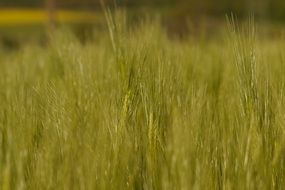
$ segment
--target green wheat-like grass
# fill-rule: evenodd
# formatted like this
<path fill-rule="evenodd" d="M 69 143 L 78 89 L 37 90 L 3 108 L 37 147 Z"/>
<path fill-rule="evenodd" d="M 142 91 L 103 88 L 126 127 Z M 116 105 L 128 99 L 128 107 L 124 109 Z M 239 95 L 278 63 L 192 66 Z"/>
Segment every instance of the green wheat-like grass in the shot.
<path fill-rule="evenodd" d="M 32 44 L 27 45 L 16 52 L 2 53 L 0 62 L 0 189 L 152 189 L 283 189 L 285 184 L 285 143 L 284 54 L 284 41 L 258 38 L 258 30 L 251 19 L 244 27 L 229 18 L 228 30 L 223 37 L 206 41 L 193 38 L 178 42 L 169 39 L 157 20 L 152 21 L 148 19 L 134 26 L 129 27 L 124 13 L 112 14 L 106 11 L 109 32 L 101 33 L 90 42 L 82 44 L 67 30 L 57 31 L 51 38 L 48 47 L 43 48 Z"/>

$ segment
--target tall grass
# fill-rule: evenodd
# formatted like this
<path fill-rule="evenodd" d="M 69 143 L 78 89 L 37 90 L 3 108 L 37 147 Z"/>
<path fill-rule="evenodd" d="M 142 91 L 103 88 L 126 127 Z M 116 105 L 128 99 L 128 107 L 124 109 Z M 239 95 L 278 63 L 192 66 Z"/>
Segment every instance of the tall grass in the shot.
<path fill-rule="evenodd" d="M 284 78 L 283 71 L 284 57 L 282 53 L 284 46 L 283 40 L 261 40 L 252 20 L 245 26 L 237 26 L 236 22 L 231 23 L 227 35 L 222 39 L 202 40 L 191 38 L 182 42 L 170 41 L 157 21 L 146 20 L 130 28 L 124 13 L 108 14 L 109 33 L 101 34 L 91 42 L 82 45 L 68 30 L 57 31 L 51 39 L 48 47 L 43 48 L 30 44 L 15 52 L 0 57 L 0 189 L 6 190 L 13 189 L 283 189 L 285 184 L 284 165 L 285 157 Z"/>

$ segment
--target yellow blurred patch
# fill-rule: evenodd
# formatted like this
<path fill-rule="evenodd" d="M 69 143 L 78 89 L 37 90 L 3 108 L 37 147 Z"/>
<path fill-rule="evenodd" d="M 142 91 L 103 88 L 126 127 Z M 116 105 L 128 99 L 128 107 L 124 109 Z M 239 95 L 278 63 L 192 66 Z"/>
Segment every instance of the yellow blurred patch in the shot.
<path fill-rule="evenodd" d="M 0 9 L 0 25 L 12 25 L 33 24 L 44 24 L 48 22 L 48 18 L 46 10 L 36 9 Z M 62 10 L 58 10 L 55 15 L 56 19 L 58 23 L 94 23 L 99 21 L 102 20 L 101 15 L 97 13 L 90 11 L 80 11 Z"/>

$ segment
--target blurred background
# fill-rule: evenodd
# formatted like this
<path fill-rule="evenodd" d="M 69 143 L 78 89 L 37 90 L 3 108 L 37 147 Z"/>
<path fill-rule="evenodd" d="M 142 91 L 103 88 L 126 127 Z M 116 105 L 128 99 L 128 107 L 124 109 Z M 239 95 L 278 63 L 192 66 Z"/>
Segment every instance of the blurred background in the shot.
<path fill-rule="evenodd" d="M 285 1 L 283 0 L 120 0 L 116 1 L 118 5 L 127 7 L 142 6 L 162 7 L 169 6 L 173 7 L 173 11 L 192 11 L 192 14 L 200 14 L 220 16 L 230 11 L 234 12 L 240 15 L 245 14 L 249 12 L 255 12 L 258 16 L 262 16 L 277 19 L 281 19 L 285 18 Z M 0 5 L 3 8 L 12 7 L 32 8 L 30 7 L 36 8 L 43 7 L 50 3 L 55 4 L 58 8 L 87 9 L 96 9 L 100 7 L 100 0 L 1 0 Z M 102 0 L 107 4 L 113 4 L 115 0 Z"/>
<path fill-rule="evenodd" d="M 176 36 L 180 38 L 191 33 L 195 35 L 202 33 L 206 35 L 208 33 L 212 34 L 216 29 L 225 24 L 226 16 L 232 13 L 237 16 L 240 20 L 247 18 L 249 14 L 254 14 L 256 20 L 272 25 L 270 28 L 277 34 L 283 26 L 283 21 L 285 21 L 285 0 L 116 0 L 102 0 L 106 6 L 112 8 L 116 7 L 128 10 L 129 17 L 134 19 L 146 14 L 155 14 L 160 16 L 162 24 L 165 28 L 170 36 Z M 100 0 L 0 0 L 0 43 L 7 48 L 16 48 L 24 41 L 44 41 L 46 32 L 56 26 L 68 26 L 84 41 L 93 30 L 102 28 L 104 21 L 104 16 L 101 5 Z"/>

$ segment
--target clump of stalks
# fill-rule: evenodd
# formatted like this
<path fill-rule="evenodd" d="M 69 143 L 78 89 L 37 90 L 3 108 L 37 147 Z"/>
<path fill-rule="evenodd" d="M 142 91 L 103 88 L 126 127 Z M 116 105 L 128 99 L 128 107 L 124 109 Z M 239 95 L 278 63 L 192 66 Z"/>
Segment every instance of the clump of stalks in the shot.
<path fill-rule="evenodd" d="M 273 98 L 272 84 L 268 65 L 262 65 L 262 63 L 257 52 L 257 40 L 256 29 L 253 17 L 251 17 L 245 26 L 241 27 L 239 26 L 233 17 L 228 18 L 231 37 L 230 41 L 234 56 L 234 62 L 237 73 L 237 88 L 239 92 L 241 110 L 238 121 L 238 126 L 243 131 L 240 137 L 242 145 L 243 168 L 245 180 L 244 186 L 247 188 L 253 188 L 252 180 L 254 180 L 255 175 L 267 175 L 263 173 L 259 174 L 255 173 L 257 167 L 256 158 L 262 163 L 274 164 L 273 163 L 274 152 L 279 140 L 278 132 L 280 129 L 276 122 L 276 106 L 277 100 Z M 267 166 L 263 168 L 268 172 L 272 172 L 271 166 Z M 263 157 L 262 160 L 258 158 Z"/>

